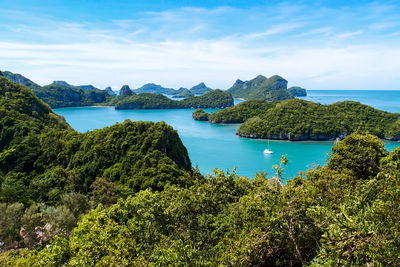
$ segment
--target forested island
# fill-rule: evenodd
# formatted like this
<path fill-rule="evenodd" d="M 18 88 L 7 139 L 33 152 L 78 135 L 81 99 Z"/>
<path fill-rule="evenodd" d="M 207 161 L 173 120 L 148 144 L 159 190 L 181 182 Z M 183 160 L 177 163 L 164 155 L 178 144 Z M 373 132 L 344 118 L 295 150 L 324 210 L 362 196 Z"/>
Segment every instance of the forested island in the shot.
<path fill-rule="evenodd" d="M 400 114 L 387 112 L 375 109 L 367 105 L 352 101 L 347 101 L 339 102 L 329 105 L 325 105 L 304 100 L 296 99 L 278 102 L 270 102 L 263 100 L 253 100 L 243 102 L 233 107 L 218 111 L 214 113 L 208 114 L 198 111 L 193 115 L 193 119 L 206 120 L 212 123 L 242 123 L 238 130 L 238 135 L 243 137 L 252 138 L 272 139 L 297 141 L 300 140 L 330 140 L 341 139 L 355 131 L 361 129 L 377 136 L 382 139 L 393 140 L 400 140 Z"/>
<path fill-rule="evenodd" d="M 299 87 L 295 87 L 287 88 L 288 81 L 278 75 L 275 75 L 268 78 L 262 75 L 258 75 L 257 77 L 251 80 L 247 81 L 237 80 L 232 87 L 227 90 L 236 98 L 251 99 L 263 99 L 271 101 L 278 101 L 292 99 L 298 96 L 306 96 L 306 89 Z"/>
<path fill-rule="evenodd" d="M 11 81 L 28 87 L 38 97 L 53 108 L 89 106 L 113 106 L 123 102 L 123 105 L 117 109 L 125 109 L 129 100 L 123 98 L 125 97 L 140 94 L 147 94 L 134 99 L 132 104 L 137 110 L 140 105 L 135 105 L 136 101 L 142 101 L 147 100 L 149 102 L 142 106 L 145 108 L 195 108 L 199 107 L 210 108 L 223 108 L 231 106 L 226 94 L 222 94 L 218 91 L 210 95 L 216 99 L 206 98 L 190 98 L 186 102 L 181 104 L 169 101 L 160 96 L 150 96 L 149 94 L 164 94 L 172 96 L 174 98 L 187 98 L 202 95 L 213 90 L 205 85 L 203 82 L 189 89 L 183 88 L 176 90 L 172 88 L 166 88 L 153 83 L 148 83 L 137 89 L 132 89 L 127 85 L 123 85 L 118 96 L 109 86 L 103 90 L 97 88 L 92 85 L 86 85 L 74 86 L 64 81 L 55 81 L 51 84 L 45 86 L 41 86 L 20 74 L 17 74 L 7 71 L 2 74 Z"/>
<path fill-rule="evenodd" d="M 132 89 L 127 85 L 123 85 L 118 96 L 109 86 L 103 90 L 99 89 L 92 85 L 86 85 L 74 86 L 64 81 L 55 81 L 51 84 L 44 86 L 40 86 L 29 79 L 21 75 L 6 71 L 3 76 L 14 82 L 29 87 L 35 95 L 53 108 L 88 106 L 114 106 L 118 109 L 126 109 L 130 108 L 137 109 L 202 108 L 225 108 L 233 105 L 230 99 L 234 97 L 248 99 L 264 99 L 268 101 L 277 101 L 290 99 L 301 96 L 306 96 L 306 89 L 299 87 L 292 87 L 287 90 L 287 81 L 281 77 L 276 75 L 269 78 L 260 75 L 249 81 L 245 81 L 237 80 L 235 84 L 225 92 L 218 90 L 213 90 L 205 85 L 203 82 L 189 89 L 183 88 L 176 90 L 172 88 L 166 88 L 153 83 L 148 83 L 137 89 Z M 183 98 L 183 102 L 172 101 L 163 95 L 168 95 L 173 98 Z M 201 98 L 195 98 L 201 96 L 208 93 L 213 93 Z"/>
<path fill-rule="evenodd" d="M 173 100 L 163 95 L 159 94 L 143 93 L 126 97 L 119 100 L 115 102 L 109 102 L 115 105 L 115 109 L 169 109 L 192 108 L 224 108 L 232 106 L 234 104 L 232 95 L 228 92 L 217 89 L 208 92 L 201 96 L 191 96 L 179 101 L 177 100 Z"/>
<path fill-rule="evenodd" d="M 384 143 L 375 136 L 359 131 L 354 132 L 333 146 L 331 154 L 325 166 L 311 170 L 283 183 L 282 171 L 288 161 L 282 157 L 280 166 L 275 166 L 276 173 L 269 179 L 265 173 L 257 173 L 253 179 L 217 170 L 214 175 L 203 176 L 193 169 L 187 152 L 176 131 L 164 123 L 126 121 L 109 127 L 81 134 L 75 131 L 27 88 L 0 76 L 0 205 L 2 212 L 0 219 L 0 266 L 83 266 L 194 265 L 264 266 L 343 265 L 395 266 L 399 264 L 400 252 L 400 190 L 400 148 L 390 153 L 384 149 Z M 357 103 L 338 103 L 341 112 Z M 307 103 L 292 100 L 291 105 L 303 105 L 308 108 Z M 363 113 L 369 116 L 375 114 L 373 110 Z"/>

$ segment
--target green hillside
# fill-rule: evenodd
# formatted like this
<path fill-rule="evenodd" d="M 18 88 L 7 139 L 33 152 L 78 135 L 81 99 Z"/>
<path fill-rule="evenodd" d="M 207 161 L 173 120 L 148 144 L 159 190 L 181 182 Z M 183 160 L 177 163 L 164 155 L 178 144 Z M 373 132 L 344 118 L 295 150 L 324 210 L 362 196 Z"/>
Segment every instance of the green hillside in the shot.
<path fill-rule="evenodd" d="M 293 95 L 287 90 L 287 81 L 281 77 L 277 75 L 267 78 L 261 75 L 251 80 L 244 82 L 240 80 L 237 80 L 234 85 L 227 90 L 236 98 L 251 99 L 265 99 L 270 101 L 277 100 L 277 101 L 282 100 L 292 99 Z"/>

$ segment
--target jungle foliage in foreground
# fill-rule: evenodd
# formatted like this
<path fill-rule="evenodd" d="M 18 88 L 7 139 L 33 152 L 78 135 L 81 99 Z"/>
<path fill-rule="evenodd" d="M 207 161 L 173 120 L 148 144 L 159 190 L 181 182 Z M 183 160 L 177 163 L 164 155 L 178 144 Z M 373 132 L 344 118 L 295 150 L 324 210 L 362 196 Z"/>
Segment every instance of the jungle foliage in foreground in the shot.
<path fill-rule="evenodd" d="M 254 180 L 216 170 L 215 174 L 204 177 L 192 170 L 187 153 L 176 132 L 164 123 L 127 122 L 84 134 L 75 132 L 45 104 L 34 96 L 28 89 L 0 77 L 1 146 L 0 159 L 1 169 L 0 266 L 100 266 L 175 265 L 286 266 L 342 266 L 398 266 L 400 262 L 400 148 L 388 153 L 377 136 L 356 132 L 335 144 L 326 165 L 310 171 L 283 184 L 283 169 L 288 160 L 282 158 L 280 166 L 275 166 L 276 175 L 269 180 L 264 173 L 256 174 Z"/>
<path fill-rule="evenodd" d="M 394 266 L 400 264 L 400 208 L 398 204 L 400 200 L 400 148 L 388 153 L 384 148 L 384 144 L 375 136 L 356 132 L 336 144 L 326 165 L 317 169 L 307 171 L 304 175 L 282 184 L 282 166 L 277 167 L 277 175 L 269 180 L 262 174 L 257 174 L 254 180 L 219 171 L 214 175 L 197 178 L 192 186 L 170 185 L 160 192 L 147 189 L 118 200 L 116 204 L 107 207 L 100 205 L 82 217 L 71 235 L 55 236 L 48 247 L 41 245 L 28 249 L 8 250 L 0 254 L 0 264 L 11 266 L 17 264 L 34 266 L 53 265 L 75 266 L 114 265 L 122 266 L 153 265 L 178 265 L 283 266 L 338 266 Z M 26 219 L 31 212 L 23 217 L 26 225 Z M 43 216 L 49 216 L 42 210 Z"/>

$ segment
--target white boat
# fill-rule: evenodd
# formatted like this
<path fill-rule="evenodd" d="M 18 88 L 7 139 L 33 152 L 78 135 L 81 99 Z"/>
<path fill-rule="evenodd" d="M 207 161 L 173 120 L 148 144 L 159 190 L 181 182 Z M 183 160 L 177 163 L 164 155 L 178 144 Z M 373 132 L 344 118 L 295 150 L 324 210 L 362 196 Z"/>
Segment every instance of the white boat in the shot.
<path fill-rule="evenodd" d="M 267 149 L 265 149 L 264 152 L 264 154 L 273 154 L 273 152 L 271 150 Z"/>
<path fill-rule="evenodd" d="M 264 154 L 273 154 L 273 153 L 270 149 L 270 143 L 268 138 L 268 149 L 266 149 L 264 150 Z"/>

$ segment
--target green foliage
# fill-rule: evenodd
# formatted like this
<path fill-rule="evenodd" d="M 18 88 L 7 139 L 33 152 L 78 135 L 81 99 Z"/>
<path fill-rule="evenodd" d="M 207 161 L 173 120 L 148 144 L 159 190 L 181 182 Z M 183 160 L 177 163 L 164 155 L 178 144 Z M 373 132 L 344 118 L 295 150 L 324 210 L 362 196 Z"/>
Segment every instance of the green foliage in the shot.
<path fill-rule="evenodd" d="M 158 191 L 169 183 L 185 185 L 191 180 L 187 177 L 191 169 L 191 163 L 186 149 L 183 145 L 176 131 L 165 123 L 137 122 L 126 121 L 104 129 L 82 134 L 73 131 L 62 118 L 54 114 L 50 108 L 36 97 L 26 88 L 15 84 L 0 76 L 0 111 L 2 115 L 0 121 L 0 174 L 0 202 L 21 202 L 27 205 L 30 201 L 52 204 L 59 203 L 61 195 L 73 191 L 86 194 L 90 191 L 90 187 L 97 177 L 103 177 L 109 181 L 115 183 L 121 187 L 120 192 L 129 190 L 135 192 L 150 187 Z"/>
<path fill-rule="evenodd" d="M 291 99 L 294 97 L 287 89 L 287 81 L 281 77 L 277 75 L 267 78 L 261 75 L 260 75 L 255 78 L 249 81 L 245 81 L 237 80 L 236 82 L 228 91 L 232 93 L 233 96 L 237 98 L 252 99 L 265 99 L 271 101 L 277 101 Z"/>
<path fill-rule="evenodd" d="M 366 105 L 351 101 L 338 102 L 330 105 L 324 105 L 303 100 L 297 99 L 276 103 L 275 108 L 270 108 L 258 116 L 250 118 L 241 125 L 238 131 L 239 135 L 246 137 L 268 138 L 273 139 L 304 140 L 325 140 L 341 138 L 350 134 L 358 129 L 363 131 L 372 133 L 380 138 L 396 140 L 400 140 L 399 114 L 386 112 L 378 110 Z"/>
<path fill-rule="evenodd" d="M 349 136 L 342 141 L 338 142 L 332 149 L 332 153 L 327 163 L 327 167 L 334 170 L 348 169 L 352 171 L 356 177 L 363 178 L 363 179 L 373 177 L 379 172 L 380 160 L 384 157 L 386 152 L 384 147 L 384 143 L 378 138 L 372 135 L 363 135 L 357 132 Z"/>
<path fill-rule="evenodd" d="M 21 220 L 24 210 L 23 204 L 19 203 L 8 204 L 4 203 L 0 203 L 0 209 L 2 214 L 0 217 L 0 241 L 4 243 L 0 248 L 8 248 L 12 247 L 14 242 L 18 242 L 19 241 L 18 237 L 18 233 L 20 228 Z"/>
<path fill-rule="evenodd" d="M 275 107 L 276 102 L 270 102 L 266 100 L 258 99 L 253 100 L 248 100 L 231 107 L 211 113 L 209 116 L 209 121 L 212 123 L 242 123 L 248 119 L 263 113 L 269 109 Z"/>
<path fill-rule="evenodd" d="M 0 89 L 2 144 L 0 160 L 1 201 L 2 215 L 0 219 L 0 242 L 4 242 L 0 256 L 0 266 L 133 266 L 152 265 L 301 266 L 305 265 L 318 266 L 400 266 L 400 148 L 388 153 L 379 138 L 357 131 L 334 145 L 330 158 L 325 166 L 312 170 L 283 184 L 282 175 L 287 159 L 282 157 L 276 176 L 267 180 L 265 173 L 256 174 L 254 180 L 217 170 L 214 175 L 203 177 L 191 170 L 191 163 L 176 131 L 164 123 L 126 122 L 83 134 L 73 131 L 42 102 L 25 89 L 0 77 Z M 353 102 L 345 102 L 332 105 L 336 112 L 342 112 L 343 121 L 363 117 L 363 126 L 373 127 L 379 113 L 381 122 L 392 119 L 397 122 L 397 114 L 384 113 Z M 309 102 L 293 101 L 296 108 L 308 107 Z M 279 103 L 265 112 L 284 107 L 287 103 Z M 248 120 L 263 120 L 263 115 Z M 30 249 L 20 249 L 21 245 Z"/>
<path fill-rule="evenodd" d="M 111 102 L 116 105 L 115 109 L 168 109 L 191 108 L 223 108 L 228 107 L 233 105 L 233 99 L 230 93 L 226 91 L 218 90 L 219 89 L 208 92 L 201 96 L 196 96 L 188 97 L 180 101 L 172 100 L 165 96 L 159 94 L 143 93 L 137 95 L 121 98 L 121 100 L 117 102 Z"/>
<path fill-rule="evenodd" d="M 192 116 L 194 120 L 204 121 L 208 121 L 208 118 L 209 114 L 202 109 L 198 109 L 192 113 Z"/>

